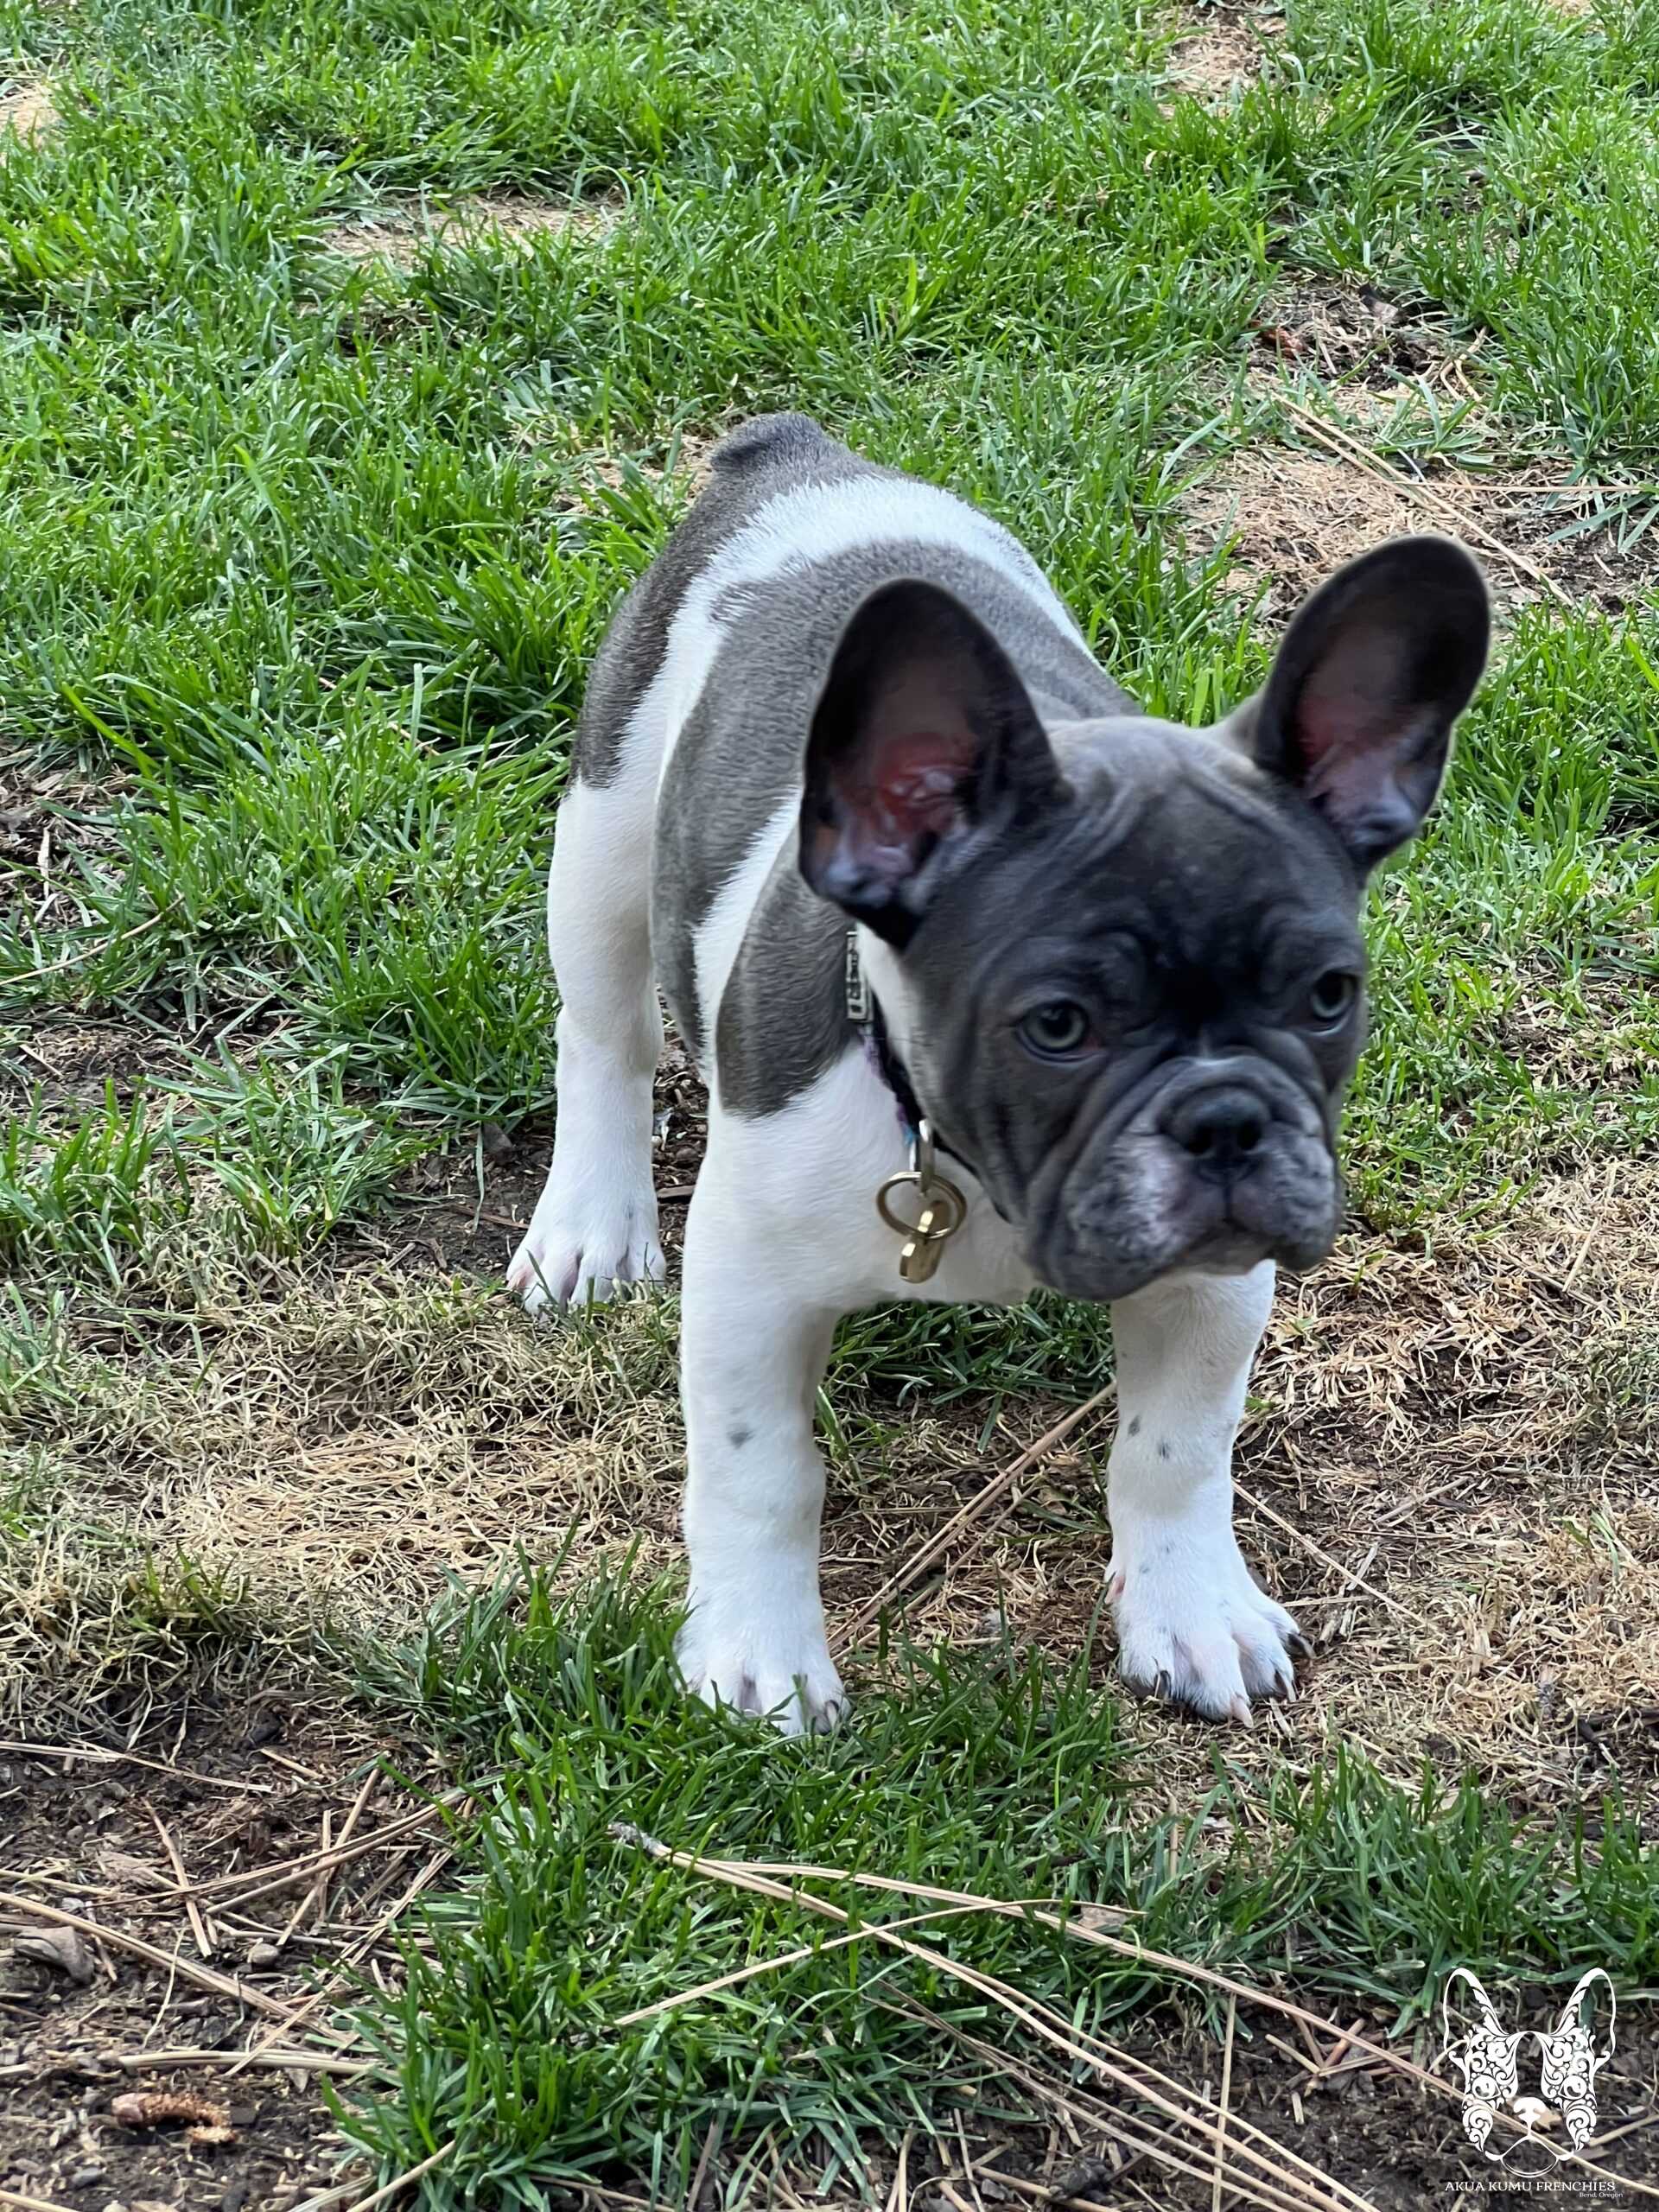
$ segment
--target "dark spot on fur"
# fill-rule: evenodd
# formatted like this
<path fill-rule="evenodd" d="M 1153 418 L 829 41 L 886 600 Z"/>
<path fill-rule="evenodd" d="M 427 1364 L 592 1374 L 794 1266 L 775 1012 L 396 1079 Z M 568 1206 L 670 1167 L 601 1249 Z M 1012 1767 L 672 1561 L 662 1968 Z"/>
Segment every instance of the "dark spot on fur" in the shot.
<path fill-rule="evenodd" d="M 733 1449 L 742 1450 L 750 1440 L 753 1431 L 747 1426 L 740 1424 L 732 1427 L 728 1431 L 728 1440 Z"/>
<path fill-rule="evenodd" d="M 1158 1457 L 1163 1460 L 1167 1460 L 1171 1455 L 1171 1448 L 1167 1441 L 1160 1440 L 1157 1446 Z"/>
<path fill-rule="evenodd" d="M 1141 1427 L 1141 1419 L 1138 1415 L 1132 1418 L 1128 1425 L 1128 1435 L 1133 1438 L 1139 1435 Z"/>

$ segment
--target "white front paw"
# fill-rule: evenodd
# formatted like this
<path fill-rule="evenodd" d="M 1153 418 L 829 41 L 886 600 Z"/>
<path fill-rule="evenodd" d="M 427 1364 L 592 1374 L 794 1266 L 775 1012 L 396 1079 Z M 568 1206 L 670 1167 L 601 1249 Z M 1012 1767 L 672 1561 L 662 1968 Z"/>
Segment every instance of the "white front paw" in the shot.
<path fill-rule="evenodd" d="M 630 1284 L 662 1281 L 664 1273 L 654 1192 L 647 1185 L 642 1190 L 589 1190 L 568 1196 L 563 1190 L 545 1192 L 508 1269 L 507 1286 L 532 1315 L 550 1306 L 579 1306 L 607 1300 Z"/>
<path fill-rule="evenodd" d="M 1195 1529 L 1173 1522 L 1148 1523 L 1116 1547 L 1108 1583 L 1120 1639 L 1120 1675 L 1131 1690 L 1190 1706 L 1209 1718 L 1252 1724 L 1251 1696 L 1293 1700 L 1295 1694 L 1293 1654 L 1308 1649 L 1292 1616 L 1259 1587 L 1248 1569 L 1230 1527 L 1223 1530 Z"/>
<path fill-rule="evenodd" d="M 755 1598 L 756 1586 L 764 1592 L 766 1577 L 760 1576 L 739 1595 L 700 1598 L 694 1587 L 689 1617 L 678 1641 L 677 1657 L 687 1687 L 711 1705 L 721 1704 L 746 1713 L 768 1716 L 785 1736 L 826 1733 L 836 1726 L 846 1713 L 849 1701 L 828 1649 L 821 1610 L 817 1605 L 784 1605 Z"/>

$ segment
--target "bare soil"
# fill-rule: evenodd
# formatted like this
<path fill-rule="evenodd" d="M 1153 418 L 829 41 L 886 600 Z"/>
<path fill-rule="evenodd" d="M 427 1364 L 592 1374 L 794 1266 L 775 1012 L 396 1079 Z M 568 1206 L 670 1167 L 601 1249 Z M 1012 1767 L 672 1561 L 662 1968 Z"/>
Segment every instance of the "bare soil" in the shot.
<path fill-rule="evenodd" d="M 343 1825 L 381 1762 L 421 1758 L 365 1719 L 321 1706 L 314 1686 L 295 1681 L 224 1704 L 184 1702 L 156 1715 L 131 1755 L 87 1741 L 73 1756 L 0 1744 L 0 2196 L 72 2208 L 269 2208 L 277 2212 L 338 2180 L 341 2148 L 317 2088 L 327 2050 L 305 2052 L 313 2063 L 231 2064 L 249 2044 L 297 2053 L 328 2009 L 285 2029 L 280 2010 L 302 2004 L 432 1854 L 439 1829 L 372 1851 L 336 1871 L 319 1893 L 310 1875 L 253 1901 L 202 1897 L 207 1961 L 176 1895 L 169 1842 L 194 1885 L 313 1853 Z M 205 2104 L 207 2129 L 176 2121 L 123 2126 L 115 2101 L 165 2092 Z M 358 1833 L 364 1837 L 422 1801 L 382 1779 L 363 1798 Z M 67 1910 L 111 1931 L 106 1936 L 65 1936 L 38 1906 Z M 67 1946 L 62 1962 L 22 1955 L 16 1945 L 42 1933 Z M 124 1948 L 123 1936 L 145 1939 L 173 1963 L 157 1966 Z M 395 1959 L 372 1944 L 363 1962 L 371 1972 L 395 1973 Z M 226 1986 L 205 1990 L 193 1976 L 203 1967 Z"/>
<path fill-rule="evenodd" d="M 436 207 L 418 200 L 392 201 L 370 213 L 334 225 L 325 240 L 330 251 L 354 262 L 384 261 L 395 268 L 410 267 L 426 246 L 434 243 L 462 247 L 502 245 L 524 249 L 543 238 L 575 233 L 594 237 L 603 236 L 622 221 L 627 208 L 620 195 L 571 200 L 545 200 L 505 190 L 449 200 Z"/>

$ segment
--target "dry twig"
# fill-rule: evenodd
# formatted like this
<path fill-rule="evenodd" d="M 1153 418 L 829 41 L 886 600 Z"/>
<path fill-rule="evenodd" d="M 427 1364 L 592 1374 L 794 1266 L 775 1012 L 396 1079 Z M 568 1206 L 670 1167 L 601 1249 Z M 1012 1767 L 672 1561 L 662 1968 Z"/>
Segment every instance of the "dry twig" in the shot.
<path fill-rule="evenodd" d="M 296 2016 L 293 2009 L 232 1977 L 173 1955 L 143 1939 L 34 1898 L 0 1891 L 0 1909 L 24 1916 L 27 1920 L 41 1920 L 123 1949 L 167 1972 L 175 1972 L 184 1980 L 288 2024 Z"/>
<path fill-rule="evenodd" d="M 1219 2103 L 1214 2179 L 1211 2199 L 1211 2212 L 1221 2212 L 1225 2177 L 1225 2133 L 1229 2113 L 1236 2016 L 1236 1997 L 1229 1996 Z"/>
<path fill-rule="evenodd" d="M 1236 1496 L 1344 1580 L 1345 1586 L 1363 1591 L 1405 1621 L 1420 1629 L 1427 1629 L 1430 1624 L 1350 1567 L 1343 1564 L 1235 1479 L 1234 1487 Z M 1345 1589 L 1338 1595 L 1346 1595 Z"/>
<path fill-rule="evenodd" d="M 181 1858 L 172 1835 L 159 1815 L 151 1808 L 150 1816 L 184 1898 L 185 1907 L 200 1956 L 205 1961 L 212 1958 L 214 1944 L 209 1924 L 193 1896 L 188 1895 L 188 1878 Z"/>
<path fill-rule="evenodd" d="M 1409 499 L 1427 508 L 1467 535 L 1475 537 L 1513 567 L 1538 583 L 1560 604 L 1571 609 L 1576 602 L 1540 565 L 1502 540 L 1433 485 L 1395 468 L 1350 435 L 1288 397 L 1281 395 L 1278 404 L 1313 436 L 1340 458 L 1387 480 Z"/>
<path fill-rule="evenodd" d="M 306 2200 L 296 2208 L 296 2212 L 329 2212 L 329 2208 L 351 2202 L 351 2212 L 369 2212 L 436 2166 L 452 2153 L 456 2145 L 453 2139 L 423 2161 L 360 2199 L 353 2200 L 350 2188 L 332 2190 Z"/>
<path fill-rule="evenodd" d="M 1178 2126 L 1197 2135 L 1213 2151 L 1217 2131 L 1205 2106 L 1188 2090 L 1163 2076 L 1011 1984 L 887 1929 L 880 1922 L 867 1923 L 862 1932 L 872 1941 L 884 1942 L 995 2001 L 1032 2034 L 1158 2110 Z M 1324 2175 L 1248 2122 L 1236 2124 L 1235 2160 L 1264 2170 L 1237 2179 L 1235 2192 L 1281 2212 L 1370 2212 L 1355 2193 Z M 681 1869 L 798 1906 L 848 1926 L 850 1916 L 843 1909 L 803 1889 L 753 1875 L 740 1862 L 703 1859 L 673 1849 L 626 1823 L 615 1823 L 611 1834 Z M 1179 2159 L 1161 2143 L 1153 2154 L 1165 2164 L 1209 2179 L 1211 2168 Z"/>
<path fill-rule="evenodd" d="M 266 1795 L 277 1794 L 271 1785 L 216 1777 L 127 1752 L 118 1752 L 99 1747 L 56 1745 L 0 1740 L 0 1756 L 57 1758 L 67 1762 L 80 1760 L 92 1764 L 130 1764 L 176 1778 L 237 1794 L 253 1793 Z"/>

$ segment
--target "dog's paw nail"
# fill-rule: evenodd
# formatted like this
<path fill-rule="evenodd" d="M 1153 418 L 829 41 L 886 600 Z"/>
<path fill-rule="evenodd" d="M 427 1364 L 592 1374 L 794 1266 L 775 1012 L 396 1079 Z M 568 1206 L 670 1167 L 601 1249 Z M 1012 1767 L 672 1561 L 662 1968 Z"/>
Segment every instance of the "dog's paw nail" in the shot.
<path fill-rule="evenodd" d="M 1248 1699 L 1241 1695 L 1233 1697 L 1230 1702 L 1230 1710 L 1231 1718 L 1240 1725 L 1248 1728 L 1253 1728 L 1255 1724 L 1253 1712 Z"/>
<path fill-rule="evenodd" d="M 1313 1646 L 1307 1637 L 1298 1630 L 1291 1633 L 1287 1639 L 1287 1647 L 1294 1659 L 1311 1659 L 1313 1656 Z"/>
<path fill-rule="evenodd" d="M 1115 1603 L 1122 1599 L 1126 1585 L 1126 1574 L 1119 1569 L 1109 1573 L 1107 1584 L 1107 1595 L 1109 1602 Z"/>

